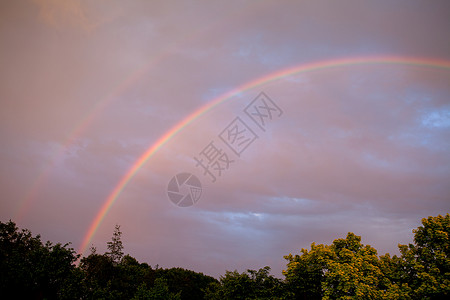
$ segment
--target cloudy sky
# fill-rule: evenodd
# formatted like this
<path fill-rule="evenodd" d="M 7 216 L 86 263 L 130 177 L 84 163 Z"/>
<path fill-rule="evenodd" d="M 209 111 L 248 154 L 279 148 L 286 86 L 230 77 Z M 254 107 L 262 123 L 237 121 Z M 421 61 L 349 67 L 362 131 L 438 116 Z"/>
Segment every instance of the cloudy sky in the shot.
<path fill-rule="evenodd" d="M 397 254 L 397 244 L 412 242 L 411 230 L 419 226 L 422 217 L 450 212 L 450 5 L 448 1 L 136 1 L 22 0 L 0 2 L 0 189 L 0 221 L 11 220 L 50 241 L 71 243 L 80 252 L 84 243 L 104 251 L 116 224 L 121 224 L 125 252 L 154 266 L 186 268 L 218 277 L 227 270 L 257 268 L 269 265 L 278 277 L 285 266 L 283 256 L 309 247 L 312 242 L 328 244 L 350 231 L 362 236 L 362 241 L 378 249 L 380 254 Z M 178 173 L 194 174 L 202 184 L 201 198 L 191 207 L 180 207 L 171 202 L 167 192 L 169 181 Z M 183 196 L 190 193 L 186 183 L 178 190 Z M 157 142 L 176 129 L 180 129 L 163 143 Z M 195 159 L 207 164 L 211 157 L 208 173 Z M 152 146 L 155 151 L 139 163 Z"/>

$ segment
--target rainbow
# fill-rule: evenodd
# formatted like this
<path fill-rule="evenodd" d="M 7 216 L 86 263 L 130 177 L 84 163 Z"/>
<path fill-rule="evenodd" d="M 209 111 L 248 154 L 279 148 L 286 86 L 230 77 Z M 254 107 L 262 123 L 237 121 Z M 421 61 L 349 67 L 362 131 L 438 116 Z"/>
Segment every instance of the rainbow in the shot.
<path fill-rule="evenodd" d="M 129 87 L 146 73 L 152 65 L 164 58 L 164 55 L 157 56 L 145 66 L 132 73 L 132 74 L 104 98 L 96 103 L 74 127 L 69 133 L 64 141 L 54 155 L 53 159 L 45 166 L 39 176 L 34 180 L 25 196 L 19 201 L 19 205 L 15 213 L 14 218 L 16 221 L 20 221 L 30 208 L 33 201 L 37 196 L 44 183 L 50 175 L 53 168 L 56 165 L 62 160 L 65 150 L 75 143 L 78 138 L 84 133 L 107 106 L 119 95 L 125 92 L 125 90 Z"/>
<path fill-rule="evenodd" d="M 14 215 L 14 220 L 19 221 L 27 214 L 31 207 L 34 200 L 37 196 L 50 175 L 55 165 L 62 160 L 65 150 L 75 143 L 78 138 L 89 128 L 94 121 L 116 97 L 122 94 L 131 86 L 146 74 L 152 67 L 170 56 L 172 51 L 211 32 L 215 32 L 221 25 L 226 24 L 231 19 L 235 19 L 243 15 L 250 10 L 253 10 L 258 7 L 263 7 L 270 4 L 262 1 L 255 4 L 250 2 L 246 5 L 241 7 L 236 11 L 231 11 L 217 19 L 206 28 L 202 28 L 192 32 L 179 40 L 175 41 L 141 67 L 127 75 L 125 79 L 101 100 L 96 103 L 73 128 L 67 135 L 67 137 L 53 156 L 53 159 L 49 161 L 27 190 L 25 194 L 20 200 Z"/>
<path fill-rule="evenodd" d="M 345 66 L 379 64 L 391 64 L 438 68 L 443 69 L 450 69 L 450 61 L 439 59 L 410 57 L 388 56 L 375 56 L 371 57 L 341 58 L 298 65 L 280 70 L 250 81 L 226 93 L 221 95 L 200 107 L 171 128 L 166 132 L 145 151 L 133 164 L 119 181 L 103 203 L 83 238 L 78 253 L 84 254 L 89 244 L 108 212 L 123 190 L 130 181 L 142 166 L 166 143 L 186 126 L 204 114 L 227 100 L 240 93 L 283 78 L 296 74 L 320 70 Z"/>

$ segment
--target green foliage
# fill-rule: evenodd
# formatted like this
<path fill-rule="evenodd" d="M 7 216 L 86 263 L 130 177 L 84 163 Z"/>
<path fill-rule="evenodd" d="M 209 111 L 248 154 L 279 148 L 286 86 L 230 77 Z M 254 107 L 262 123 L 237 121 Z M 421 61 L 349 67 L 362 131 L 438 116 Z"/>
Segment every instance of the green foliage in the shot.
<path fill-rule="evenodd" d="M 323 299 L 346 298 L 350 299 L 353 297 L 360 299 L 380 299 L 384 294 L 379 281 L 383 280 L 383 275 L 379 267 L 379 263 L 376 250 L 368 245 L 364 246 L 361 242 L 361 238 L 352 233 L 348 233 L 347 238 L 335 240 L 330 248 L 334 255 L 328 262 L 327 269 L 324 273 L 324 281 L 322 284 L 324 295 Z"/>
<path fill-rule="evenodd" d="M 330 245 L 317 245 L 313 243 L 310 251 L 302 249 L 300 255 L 286 255 L 287 269 L 283 273 L 286 278 L 287 289 L 291 292 L 295 299 L 447 299 L 450 294 L 450 246 L 449 242 L 450 230 L 450 215 L 431 217 L 422 220 L 422 225 L 414 231 L 414 244 L 404 245 L 399 245 L 401 256 L 392 256 L 388 254 L 378 257 L 375 249 L 370 246 L 361 244 L 361 238 L 352 233 L 348 233 L 346 239 L 337 239 Z"/>
<path fill-rule="evenodd" d="M 270 275 L 270 267 L 267 266 L 258 270 L 247 270 L 247 272 L 240 273 L 237 271 L 226 271 L 225 275 L 220 278 L 220 283 L 211 283 L 206 290 L 207 299 L 282 299 L 283 295 L 283 288 L 282 281 Z"/>
<path fill-rule="evenodd" d="M 450 294 L 450 216 L 447 212 L 446 216 L 429 217 L 422 219 L 422 226 L 420 226 L 414 231 L 414 244 L 404 245 L 399 245 L 401 257 L 393 256 L 391 259 L 388 254 L 381 258 L 384 267 L 383 270 L 386 275 L 392 282 L 398 286 L 400 290 L 408 294 L 409 299 L 447 299 Z"/>
<path fill-rule="evenodd" d="M 312 242 L 310 252 L 306 249 L 301 249 L 301 255 L 294 255 L 290 254 L 283 257 L 288 261 L 287 270 L 283 271 L 283 275 L 285 275 L 287 288 L 290 292 L 296 296 L 296 299 L 322 299 L 322 283 L 324 275 L 324 271 L 327 270 L 327 261 L 334 256 L 330 248 L 321 244 L 319 246 Z"/>
<path fill-rule="evenodd" d="M 430 217 L 422 219 L 423 226 L 418 227 L 415 231 L 414 241 L 415 245 L 409 248 L 417 258 L 417 263 L 415 266 L 417 275 L 420 280 L 420 284 L 416 288 L 416 293 L 421 295 L 422 299 L 428 298 L 433 299 L 442 298 L 450 296 L 450 215 L 447 213 L 445 217 L 439 215 L 436 217 Z"/>
<path fill-rule="evenodd" d="M 284 273 L 289 289 L 300 299 L 381 299 L 384 295 L 384 290 L 382 285 L 384 277 L 379 267 L 379 262 L 376 250 L 368 245 L 364 246 L 361 242 L 361 238 L 352 233 L 349 233 L 345 239 L 338 239 L 334 241 L 332 245 L 311 245 L 311 251 L 302 248 L 302 255 L 289 255 L 284 258 L 288 260 L 287 269 Z"/>
<path fill-rule="evenodd" d="M 209 276 L 180 268 L 153 268 L 146 263 L 140 263 L 129 255 L 124 255 L 120 227 L 116 225 L 112 239 L 107 245 L 109 251 L 99 255 L 93 246 L 90 255 L 81 259 L 79 265 L 74 265 L 79 257 L 69 245 L 43 243 L 39 235 L 33 236 L 29 230 L 19 230 L 14 222 L 0 223 L 0 288 L 4 297 L 18 299 L 219 299 L 424 299 L 448 299 L 450 294 L 450 215 L 422 218 L 422 225 L 414 230 L 414 244 L 399 245 L 400 256 L 386 254 L 379 257 L 375 248 L 361 243 L 361 237 L 349 232 L 346 238 L 337 239 L 330 245 L 312 243 L 310 250 L 302 248 L 299 255 L 286 255 L 287 267 L 283 273 L 286 279 L 282 280 L 271 276 L 269 267 L 244 272 L 228 271 L 217 280 Z"/>

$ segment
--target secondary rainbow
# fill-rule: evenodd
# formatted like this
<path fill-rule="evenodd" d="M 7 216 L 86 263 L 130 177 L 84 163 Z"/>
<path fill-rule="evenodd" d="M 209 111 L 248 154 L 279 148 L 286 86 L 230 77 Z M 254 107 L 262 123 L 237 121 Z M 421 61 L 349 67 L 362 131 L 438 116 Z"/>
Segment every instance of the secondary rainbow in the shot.
<path fill-rule="evenodd" d="M 296 74 L 313 71 L 344 66 L 370 64 L 395 64 L 437 68 L 450 69 L 450 61 L 446 60 L 429 58 L 405 57 L 393 56 L 373 56 L 369 57 L 343 58 L 321 61 L 298 65 L 280 70 L 250 81 L 212 100 L 206 104 L 200 107 L 182 120 L 165 133 L 144 152 L 133 164 L 119 181 L 103 203 L 100 209 L 91 223 L 83 239 L 80 247 L 78 253 L 84 254 L 90 242 L 109 210 L 128 183 L 142 166 L 147 162 L 150 157 L 168 141 L 185 127 L 199 117 L 225 101 L 240 93 L 273 81 L 278 80 Z"/>
<path fill-rule="evenodd" d="M 20 201 L 14 214 L 14 220 L 20 220 L 28 213 L 34 201 L 50 175 L 54 167 L 62 159 L 65 152 L 76 140 L 84 134 L 94 121 L 108 106 L 112 101 L 122 94 L 146 74 L 151 68 L 167 58 L 171 57 L 172 51 L 183 47 L 188 43 L 194 41 L 208 33 L 212 33 L 223 24 L 228 24 L 229 20 L 234 19 L 245 14 L 245 12 L 256 9 L 259 6 L 269 5 L 261 0 L 255 7 L 255 3 L 249 3 L 238 10 L 223 14 L 206 28 L 201 28 L 191 32 L 180 39 L 165 47 L 145 64 L 141 67 L 127 75 L 124 80 L 101 100 L 97 102 L 73 128 L 69 133 L 67 137 L 51 159 L 32 183 Z"/>
<path fill-rule="evenodd" d="M 62 144 L 53 156 L 52 160 L 50 160 L 33 182 L 23 198 L 19 202 L 19 204 L 14 216 L 14 220 L 21 220 L 23 216 L 27 213 L 31 206 L 33 201 L 37 196 L 40 190 L 50 175 L 55 165 L 57 165 L 63 157 L 66 150 L 75 143 L 78 138 L 82 136 L 85 131 L 89 128 L 94 121 L 107 107 L 114 99 L 123 93 L 139 79 L 147 73 L 152 65 L 157 63 L 167 55 L 164 53 L 149 61 L 145 66 L 129 74 L 124 81 L 123 81 L 108 94 L 94 105 L 84 116 L 71 130 Z"/>

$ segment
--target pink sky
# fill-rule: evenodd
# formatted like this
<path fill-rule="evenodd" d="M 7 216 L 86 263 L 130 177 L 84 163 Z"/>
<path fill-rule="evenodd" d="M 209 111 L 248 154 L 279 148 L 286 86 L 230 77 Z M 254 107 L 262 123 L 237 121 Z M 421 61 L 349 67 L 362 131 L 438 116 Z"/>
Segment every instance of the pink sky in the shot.
<path fill-rule="evenodd" d="M 52 242 L 70 242 L 77 250 L 102 205 L 127 171 L 142 154 L 171 128 L 201 107 L 223 94 L 256 79 L 295 66 L 329 60 L 360 57 L 403 57 L 450 62 L 450 5 L 447 1 L 228 1 L 92 1 L 21 0 L 0 2 L 0 139 L 0 185 L 3 195 L 0 201 L 0 221 L 11 220 Z M 450 206 L 450 68 L 406 64 L 394 63 L 348 65 L 295 74 L 243 91 L 197 118 L 166 143 L 139 169 L 110 208 L 90 242 L 103 252 L 116 224 L 121 225 L 126 253 L 150 264 L 165 267 L 179 266 L 218 277 L 227 270 L 243 270 L 270 265 L 278 277 L 285 265 L 283 256 L 309 247 L 312 242 L 328 244 L 350 231 L 362 236 L 362 241 L 378 249 L 380 254 L 397 253 L 397 244 L 412 242 L 411 230 L 419 226 L 421 217 L 448 213 Z M 167 196 L 167 184 L 179 172 L 191 172 L 202 181 L 203 195 L 194 206 L 183 208 L 172 205 Z M 235 161 L 214 183 L 197 167 L 194 159 L 212 140 Z M 240 117 L 259 137 L 238 157 L 217 137 L 235 117 Z M 280 117 L 274 117 L 263 131 L 245 115 L 244 109 L 260 92 L 264 92 L 284 111 Z"/>

